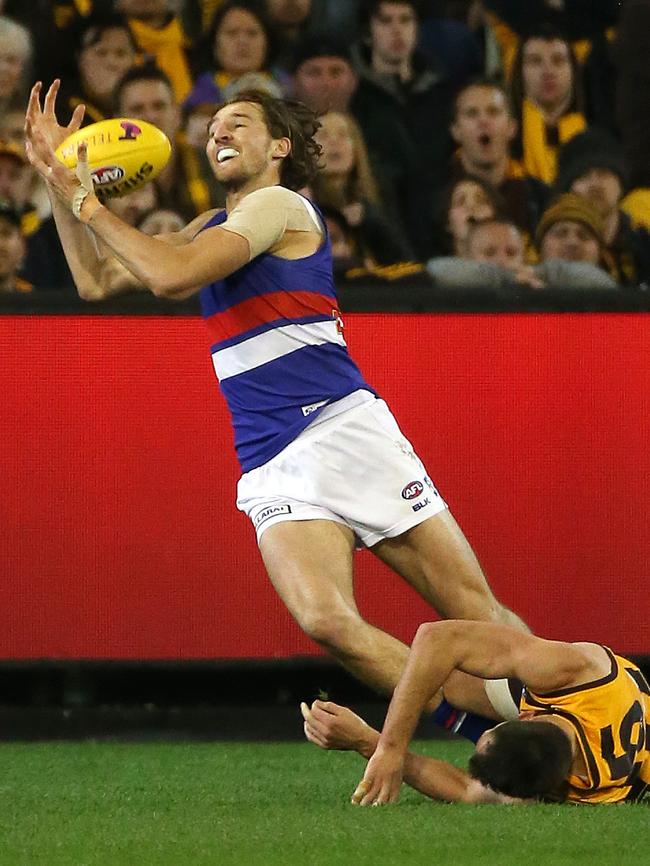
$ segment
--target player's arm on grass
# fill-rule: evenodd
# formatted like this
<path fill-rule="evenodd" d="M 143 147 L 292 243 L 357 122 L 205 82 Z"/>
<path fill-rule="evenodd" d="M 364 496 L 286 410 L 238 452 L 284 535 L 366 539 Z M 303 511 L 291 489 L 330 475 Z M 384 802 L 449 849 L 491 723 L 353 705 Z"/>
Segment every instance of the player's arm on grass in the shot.
<path fill-rule="evenodd" d="M 447 762 L 412 752 L 407 752 L 404 763 L 403 779 L 408 785 L 424 795 L 438 801 L 473 803 L 515 802 L 511 799 L 487 789 L 465 771 Z M 323 749 L 355 751 L 368 761 L 374 754 L 380 734 L 350 709 L 329 701 L 315 700 L 310 707 L 302 702 L 301 709 L 304 720 L 304 732 L 308 740 Z M 353 797 L 353 802 L 357 803 L 359 798 Z"/>
<path fill-rule="evenodd" d="M 361 805 L 391 803 L 398 799 L 408 746 L 420 716 L 426 704 L 455 670 L 487 679 L 514 677 L 523 681 L 534 691 L 545 692 L 587 681 L 595 672 L 593 657 L 578 645 L 545 640 L 502 625 L 458 620 L 422 624 L 417 632 L 402 675 L 394 693 L 377 747 L 356 792 Z"/>

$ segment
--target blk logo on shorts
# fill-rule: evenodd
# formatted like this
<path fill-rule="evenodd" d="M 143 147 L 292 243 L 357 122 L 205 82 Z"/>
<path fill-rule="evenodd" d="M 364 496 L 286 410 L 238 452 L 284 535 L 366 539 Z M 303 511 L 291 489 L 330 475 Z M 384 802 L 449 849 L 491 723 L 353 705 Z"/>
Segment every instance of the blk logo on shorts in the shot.
<path fill-rule="evenodd" d="M 269 506 L 265 508 L 257 514 L 253 521 L 255 528 L 257 528 L 264 522 L 274 516 L 281 514 L 286 514 L 291 513 L 291 506 L 286 504 L 284 505 L 277 505 Z"/>
<path fill-rule="evenodd" d="M 423 484 L 419 480 L 414 480 L 404 487 L 401 493 L 402 498 L 406 500 L 411 500 L 420 497 L 424 490 Z"/>

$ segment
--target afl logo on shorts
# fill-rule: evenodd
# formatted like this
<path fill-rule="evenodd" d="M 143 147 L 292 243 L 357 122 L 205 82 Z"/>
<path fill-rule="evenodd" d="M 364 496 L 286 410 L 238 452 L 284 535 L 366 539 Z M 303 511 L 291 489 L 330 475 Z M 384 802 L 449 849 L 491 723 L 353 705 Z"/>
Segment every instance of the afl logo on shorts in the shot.
<path fill-rule="evenodd" d="M 406 500 L 411 500 L 419 497 L 424 492 L 424 485 L 419 481 L 415 480 L 406 485 L 403 489 L 401 493 L 402 498 Z"/>

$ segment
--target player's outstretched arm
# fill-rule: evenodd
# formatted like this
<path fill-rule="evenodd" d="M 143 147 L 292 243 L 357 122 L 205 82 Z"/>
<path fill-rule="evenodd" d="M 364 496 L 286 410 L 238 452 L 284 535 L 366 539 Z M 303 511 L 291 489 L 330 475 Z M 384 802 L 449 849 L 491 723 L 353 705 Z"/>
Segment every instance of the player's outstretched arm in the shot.
<path fill-rule="evenodd" d="M 46 182 L 54 219 L 65 256 L 80 296 L 87 300 L 99 300 L 142 287 L 134 276 L 108 255 L 106 249 L 99 246 L 91 231 L 75 217 L 67 204 L 58 198 L 50 181 L 50 172 L 44 161 L 67 137 L 79 129 L 85 112 L 84 105 L 77 106 L 68 125 L 59 125 L 56 115 L 56 101 L 61 82 L 57 78 L 46 92 L 41 109 L 41 83 L 37 82 L 31 90 L 25 118 L 26 151 L 31 164 L 40 172 Z M 47 171 L 40 171 L 44 165 Z"/>
<path fill-rule="evenodd" d="M 577 645 L 544 640 L 501 625 L 457 620 L 423 624 L 417 631 L 402 675 L 394 693 L 377 747 L 363 777 L 364 796 L 360 801 L 362 805 L 389 803 L 398 799 L 406 752 L 419 718 L 428 700 L 456 670 L 488 679 L 515 676 L 536 691 L 548 691 L 587 681 L 594 670 L 592 657 Z"/>
<path fill-rule="evenodd" d="M 205 283 L 231 272 L 250 259 L 250 247 L 242 236 L 212 228 L 209 239 L 194 236 L 212 214 L 203 214 L 180 232 L 170 236 L 150 237 L 126 224 L 101 205 L 92 189 L 85 146 L 79 145 L 77 170 L 67 169 L 56 157 L 55 148 L 70 134 L 80 127 L 84 108 L 77 109 L 68 127 L 61 127 L 56 120 L 55 106 L 59 83 L 57 79 L 46 93 L 42 110 L 40 104 L 41 82 L 32 87 L 25 122 L 27 155 L 31 163 L 46 181 L 53 203 L 53 212 L 62 244 L 80 295 L 88 300 L 101 299 L 134 288 L 145 288 L 160 296 L 180 298 L 193 294 Z M 116 267 L 110 256 L 104 255 L 107 247 L 122 267 Z M 224 237 L 215 244 L 215 231 Z M 186 252 L 183 247 L 191 245 L 194 249 Z"/>
<path fill-rule="evenodd" d="M 49 172 L 44 176 L 52 206 L 52 211 L 67 262 L 80 295 L 90 299 L 103 296 L 99 282 L 102 263 L 98 248 L 90 233 L 73 215 L 68 207 L 58 200 L 49 181 Z M 45 96 L 42 109 L 40 102 L 41 82 L 37 82 L 31 90 L 25 118 L 25 130 L 26 152 L 31 164 L 38 169 L 37 163 L 43 150 L 47 153 L 55 149 L 70 135 L 79 129 L 86 109 L 83 105 L 77 106 L 68 125 L 64 127 L 58 123 L 56 116 L 56 100 L 60 85 L 58 78 L 52 83 Z"/>
<path fill-rule="evenodd" d="M 308 740 L 323 749 L 355 751 L 366 759 L 371 759 L 379 740 L 379 732 L 370 726 L 359 716 L 346 707 L 327 701 L 315 700 L 310 707 L 305 703 L 301 704 L 305 735 Z M 484 802 L 505 802 L 509 800 L 491 792 L 470 777 L 465 771 L 446 762 L 408 751 L 404 764 L 404 782 L 427 797 L 440 801 L 473 803 Z M 351 798 L 354 804 L 360 803 L 365 793 L 362 782 Z"/>

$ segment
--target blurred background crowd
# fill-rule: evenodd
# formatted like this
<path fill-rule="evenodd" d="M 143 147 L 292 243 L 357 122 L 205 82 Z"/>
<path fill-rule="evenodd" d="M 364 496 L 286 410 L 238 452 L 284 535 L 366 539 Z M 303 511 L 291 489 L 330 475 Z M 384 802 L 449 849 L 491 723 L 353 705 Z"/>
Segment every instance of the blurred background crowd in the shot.
<path fill-rule="evenodd" d="M 78 103 L 86 104 L 86 125 L 113 115 L 144 119 L 160 127 L 173 142 L 172 160 L 152 184 L 108 204 L 122 219 L 148 233 L 177 230 L 198 213 L 225 202 L 204 155 L 208 121 L 221 101 L 250 86 L 301 99 L 321 114 L 322 173 L 305 193 L 321 208 L 331 234 L 337 277 L 345 282 L 376 280 L 395 282 L 418 273 L 440 289 L 482 288 L 521 292 L 558 288 L 648 290 L 650 279 L 650 0 L 305 0 L 7 0 L 0 0 L 0 293 L 75 292 L 51 218 L 48 196 L 24 154 L 23 123 L 27 94 L 34 80 L 62 79 L 58 115 L 66 123 Z"/>

